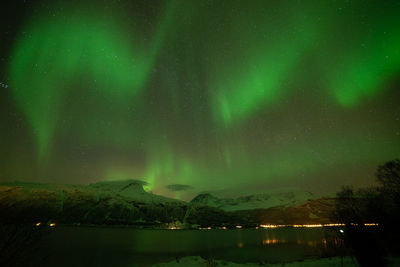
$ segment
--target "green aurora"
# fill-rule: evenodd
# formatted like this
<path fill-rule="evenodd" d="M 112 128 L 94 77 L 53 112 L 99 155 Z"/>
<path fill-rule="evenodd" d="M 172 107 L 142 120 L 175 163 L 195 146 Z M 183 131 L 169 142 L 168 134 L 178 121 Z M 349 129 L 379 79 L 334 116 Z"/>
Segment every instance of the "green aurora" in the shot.
<path fill-rule="evenodd" d="M 375 165 L 400 156 L 400 108 L 398 103 L 400 68 L 400 6 L 396 1 L 254 1 L 172 1 L 137 1 L 93 3 L 89 1 L 73 1 L 68 4 L 39 1 L 31 7 L 31 13 L 22 4 L 15 7 L 23 11 L 18 24 L 9 19 L 14 36 L 2 50 L 1 82 L 8 84 L 7 93 L 2 94 L 2 124 L 6 126 L 0 135 L 2 151 L 0 178 L 49 182 L 79 183 L 132 178 L 142 179 L 148 183 L 147 189 L 157 193 L 185 199 L 200 191 L 230 192 L 235 195 L 290 187 L 331 193 L 343 184 L 370 185 Z M 194 190 L 170 192 L 165 187 L 171 184 L 189 185 Z"/>

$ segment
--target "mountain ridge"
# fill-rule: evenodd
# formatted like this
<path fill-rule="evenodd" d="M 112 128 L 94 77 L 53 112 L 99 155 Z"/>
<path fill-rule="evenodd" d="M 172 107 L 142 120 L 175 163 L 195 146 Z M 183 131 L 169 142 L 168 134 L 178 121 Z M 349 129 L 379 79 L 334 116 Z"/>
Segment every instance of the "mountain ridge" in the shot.
<path fill-rule="evenodd" d="M 7 183 L 0 183 L 0 222 L 12 223 L 19 222 L 55 222 L 62 224 L 124 225 L 158 227 L 179 226 L 183 228 L 183 224 L 189 228 L 204 227 L 217 227 L 221 226 L 232 227 L 239 225 L 247 227 L 253 227 L 262 224 L 294 224 L 317 223 L 330 223 L 329 215 L 334 207 L 334 199 L 325 198 L 315 199 L 314 195 L 308 192 L 292 192 L 273 194 L 261 194 L 242 196 L 235 198 L 219 198 L 210 194 L 200 194 L 188 202 L 170 198 L 146 192 L 143 188 L 144 183 L 139 180 L 123 180 L 119 181 L 101 182 L 86 185 L 66 185 L 17 182 Z"/>
<path fill-rule="evenodd" d="M 208 193 L 199 194 L 190 201 L 191 204 L 209 206 L 221 209 L 225 211 L 254 210 L 252 209 L 264 209 L 279 206 L 293 206 L 300 205 L 304 203 L 308 200 L 316 199 L 313 193 L 307 192 L 299 191 L 297 192 L 291 192 L 281 193 L 267 194 L 269 193 L 251 195 L 241 196 L 234 198 L 220 198 Z"/>

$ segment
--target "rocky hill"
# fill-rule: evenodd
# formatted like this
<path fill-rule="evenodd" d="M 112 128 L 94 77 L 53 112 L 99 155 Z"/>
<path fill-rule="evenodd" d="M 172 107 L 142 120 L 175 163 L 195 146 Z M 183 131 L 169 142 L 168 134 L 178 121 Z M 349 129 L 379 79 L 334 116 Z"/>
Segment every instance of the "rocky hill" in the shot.
<path fill-rule="evenodd" d="M 192 212 L 190 219 L 194 222 L 199 222 L 203 226 L 216 226 L 220 224 L 224 224 L 228 226 L 227 221 L 237 225 L 250 226 L 256 226 L 262 224 L 278 224 L 282 225 L 305 224 L 324 224 L 334 222 L 332 216 L 335 205 L 335 198 L 316 198 L 312 193 L 306 192 L 287 192 L 289 193 L 269 194 L 262 194 L 246 196 L 242 196 L 237 198 L 219 198 L 210 194 L 201 194 L 195 197 L 190 203 L 192 207 Z M 212 213 L 212 216 L 207 215 Z"/>
<path fill-rule="evenodd" d="M 326 224 L 336 222 L 331 218 L 335 207 L 335 199 L 331 198 L 322 198 L 306 200 L 301 204 L 293 204 L 287 203 L 284 205 L 274 206 L 263 208 L 247 209 L 237 208 L 237 210 L 226 210 L 212 206 L 196 204 L 192 204 L 190 212 L 190 216 L 188 216 L 188 222 L 192 224 L 198 224 L 202 227 L 215 227 L 219 226 L 234 227 L 238 225 L 246 227 L 255 227 L 264 224 L 292 225 L 297 224 Z M 207 198 L 207 203 L 212 200 L 211 204 L 220 203 L 215 201 L 215 197 Z"/>
<path fill-rule="evenodd" d="M 62 185 L 31 183 L 6 183 L 0 184 L 0 217 L 2 222 L 41 222 L 54 221 L 58 223 L 73 224 L 128 224 L 132 225 L 159 224 L 168 223 L 182 219 L 185 213 L 187 205 L 185 202 L 148 193 L 143 190 L 143 184 L 136 180 L 124 180 L 126 181 L 102 182 L 86 186 L 78 185 Z"/>
<path fill-rule="evenodd" d="M 293 192 L 281 194 L 260 194 L 228 199 L 219 198 L 209 194 L 200 194 L 189 203 L 149 193 L 143 190 L 143 182 L 135 180 L 125 180 L 123 181 L 101 182 L 85 186 L 81 185 L 63 185 L 32 183 L 6 183 L 0 184 L 0 223 L 35 222 L 66 224 L 129 225 L 144 227 L 164 227 L 183 223 L 187 226 L 202 227 L 216 227 L 220 226 L 233 227 L 240 225 L 251 227 L 263 224 L 292 224 L 331 223 L 330 216 L 334 208 L 334 198 L 317 199 L 309 192 Z"/>
<path fill-rule="evenodd" d="M 234 213 L 239 217 L 247 217 L 249 221 L 252 221 L 261 224 L 274 224 L 283 225 L 306 224 L 327 224 L 337 222 L 332 217 L 335 206 L 335 199 L 331 198 L 322 198 L 318 199 L 314 199 L 308 200 L 303 204 L 291 206 L 278 206 L 265 209 L 260 209 L 237 211 Z"/>
<path fill-rule="evenodd" d="M 235 198 L 219 198 L 214 196 L 210 194 L 201 194 L 195 197 L 190 203 L 195 205 L 204 206 L 208 206 L 221 209 L 225 211 L 254 210 L 252 209 L 265 209 L 273 207 L 282 206 L 288 207 L 289 206 L 297 206 L 303 204 L 309 200 L 315 199 L 315 197 L 312 193 L 308 192 L 287 192 L 289 193 L 269 194 L 260 194 L 254 195 L 242 196 Z"/>

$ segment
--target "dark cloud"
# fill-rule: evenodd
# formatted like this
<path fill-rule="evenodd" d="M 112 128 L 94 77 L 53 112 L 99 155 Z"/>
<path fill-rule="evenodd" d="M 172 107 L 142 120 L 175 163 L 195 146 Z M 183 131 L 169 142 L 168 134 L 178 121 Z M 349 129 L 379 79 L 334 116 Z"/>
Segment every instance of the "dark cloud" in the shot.
<path fill-rule="evenodd" d="M 149 183 L 145 181 L 136 179 L 121 179 L 119 180 L 106 181 L 102 181 L 95 183 L 91 184 L 92 186 L 97 185 L 105 185 L 103 184 L 112 185 L 123 185 L 138 184 L 144 186 L 149 185 Z"/>
<path fill-rule="evenodd" d="M 172 191 L 184 191 L 193 189 L 193 187 L 188 185 L 180 184 L 170 184 L 172 185 L 167 185 L 166 188 Z"/>

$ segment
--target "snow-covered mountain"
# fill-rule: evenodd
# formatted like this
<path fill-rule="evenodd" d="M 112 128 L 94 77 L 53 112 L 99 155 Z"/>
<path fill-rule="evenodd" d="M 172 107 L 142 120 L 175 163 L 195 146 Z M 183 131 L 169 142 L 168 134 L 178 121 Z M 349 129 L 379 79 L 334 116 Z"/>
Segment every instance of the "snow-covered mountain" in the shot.
<path fill-rule="evenodd" d="M 332 215 L 335 205 L 335 199 L 331 198 L 316 198 L 312 193 L 306 192 L 292 192 L 288 193 L 261 194 L 232 198 L 219 198 L 210 194 L 200 194 L 191 201 L 191 213 L 188 220 L 192 223 L 200 224 L 203 226 L 209 225 L 213 226 L 224 225 L 229 227 L 233 223 L 247 227 L 253 227 L 262 224 L 278 224 L 282 225 L 299 224 L 321 224 L 332 223 Z"/>
<path fill-rule="evenodd" d="M 89 184 L 86 188 L 95 192 L 105 192 L 128 199 L 129 200 L 134 200 L 138 202 L 151 203 L 177 202 L 180 201 L 173 199 L 158 195 L 146 192 L 143 188 L 144 182 L 139 180 L 129 179 L 131 180 L 102 181 L 93 184 Z"/>
<path fill-rule="evenodd" d="M 208 206 L 221 209 L 225 211 L 254 210 L 252 209 L 265 209 L 273 207 L 282 206 L 288 207 L 291 206 L 297 206 L 303 204 L 309 200 L 315 199 L 315 197 L 312 193 L 308 192 L 289 192 L 287 193 L 265 194 L 260 194 L 237 197 L 238 198 L 219 198 L 208 193 L 199 195 L 194 198 L 190 203 L 194 205 L 203 206 Z"/>
<path fill-rule="evenodd" d="M 137 224 L 152 223 L 156 224 L 172 222 L 183 218 L 187 206 L 185 202 L 149 193 L 143 190 L 143 183 L 136 180 L 126 180 L 122 181 L 102 182 L 86 186 L 80 185 L 65 185 L 17 182 L 0 184 L 0 221 L 19 222 L 23 221 L 30 222 L 34 221 L 38 222 L 55 221 L 62 223 L 109 224 Z"/>
<path fill-rule="evenodd" d="M 231 198 L 219 198 L 210 194 L 201 194 L 194 198 L 190 203 L 149 193 L 143 189 L 143 182 L 136 180 L 126 180 L 122 181 L 100 182 L 85 186 L 81 185 L 65 185 L 30 183 L 0 183 L 0 223 L 17 223 L 56 222 L 60 224 L 91 224 L 102 225 L 107 224 L 130 225 L 154 227 L 165 227 L 170 224 L 183 223 L 188 226 L 215 227 L 221 226 L 234 227 L 239 224 L 248 227 L 252 227 L 262 224 L 287 224 L 326 223 L 330 222 L 329 215 L 334 207 L 334 198 L 316 199 L 313 194 L 306 192 L 295 192 L 275 194 L 261 194 Z"/>

